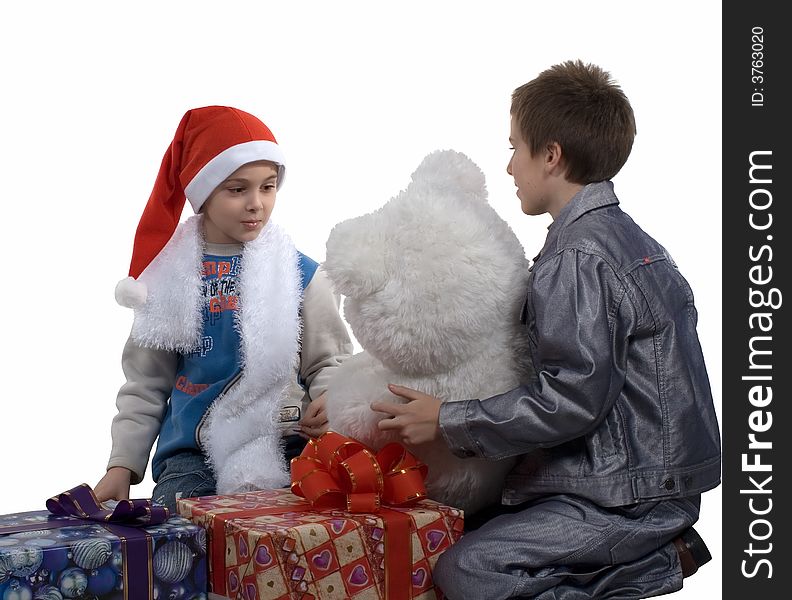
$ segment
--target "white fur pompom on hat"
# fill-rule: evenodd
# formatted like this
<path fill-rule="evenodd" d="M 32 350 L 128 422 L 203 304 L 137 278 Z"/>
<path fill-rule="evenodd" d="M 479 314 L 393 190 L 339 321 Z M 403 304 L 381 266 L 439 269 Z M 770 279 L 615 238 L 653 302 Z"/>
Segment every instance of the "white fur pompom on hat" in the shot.
<path fill-rule="evenodd" d="M 437 150 L 426 156 L 411 177 L 413 182 L 420 185 L 426 185 L 438 190 L 442 190 L 457 193 L 473 193 L 480 195 L 486 188 L 484 173 L 469 157 L 462 153 L 452 150 Z"/>
<path fill-rule="evenodd" d="M 134 309 L 139 308 L 146 303 L 148 293 L 146 284 L 131 277 L 127 277 L 118 282 L 115 289 L 115 299 L 118 304 L 125 307 Z"/>

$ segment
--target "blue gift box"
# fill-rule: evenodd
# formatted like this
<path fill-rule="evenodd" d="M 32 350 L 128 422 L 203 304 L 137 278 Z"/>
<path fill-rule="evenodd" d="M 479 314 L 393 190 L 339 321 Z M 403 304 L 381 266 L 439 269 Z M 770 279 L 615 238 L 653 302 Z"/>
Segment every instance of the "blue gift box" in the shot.
<path fill-rule="evenodd" d="M 53 515 L 46 510 L 0 516 L 0 600 L 100 600 L 203 600 L 207 599 L 206 531 L 181 517 L 173 517 L 160 524 L 143 527 L 125 527 Z"/>

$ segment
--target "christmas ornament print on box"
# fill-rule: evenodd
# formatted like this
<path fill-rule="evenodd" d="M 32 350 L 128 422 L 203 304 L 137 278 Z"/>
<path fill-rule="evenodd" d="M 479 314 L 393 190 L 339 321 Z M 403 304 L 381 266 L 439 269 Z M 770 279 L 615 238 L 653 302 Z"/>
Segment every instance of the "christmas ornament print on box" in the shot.
<path fill-rule="evenodd" d="M 5 600 L 117 600 L 124 600 L 124 558 L 121 539 L 100 524 L 74 520 L 76 525 L 50 529 L 43 528 L 54 518 L 47 510 L 0 516 L 0 599 Z M 180 517 L 174 517 L 159 525 L 142 528 L 151 538 L 149 548 L 153 577 L 151 592 L 152 598 L 178 600 L 206 600 L 206 532 Z"/>

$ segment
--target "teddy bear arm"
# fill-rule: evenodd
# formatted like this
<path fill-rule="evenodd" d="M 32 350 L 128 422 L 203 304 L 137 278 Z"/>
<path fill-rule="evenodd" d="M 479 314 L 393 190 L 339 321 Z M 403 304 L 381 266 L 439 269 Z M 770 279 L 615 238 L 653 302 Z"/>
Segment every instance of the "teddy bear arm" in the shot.
<path fill-rule="evenodd" d="M 385 416 L 370 409 L 371 403 L 377 401 L 399 401 L 387 390 L 387 384 L 393 380 L 387 370 L 377 361 L 366 352 L 362 352 L 344 361 L 328 383 L 326 407 L 330 429 L 353 438 L 367 445 L 377 449 L 389 442 L 397 440 L 395 434 L 382 432 L 378 429 L 377 423 Z"/>

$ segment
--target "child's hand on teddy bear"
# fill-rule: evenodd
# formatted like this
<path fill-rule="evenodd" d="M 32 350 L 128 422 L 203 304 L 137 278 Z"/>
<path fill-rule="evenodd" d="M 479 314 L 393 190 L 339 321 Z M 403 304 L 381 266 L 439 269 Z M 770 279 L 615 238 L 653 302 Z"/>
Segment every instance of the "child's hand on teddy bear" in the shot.
<path fill-rule="evenodd" d="M 379 401 L 371 403 L 371 409 L 378 412 L 386 413 L 390 416 L 379 421 L 378 428 L 383 431 L 394 430 L 402 439 L 405 444 L 416 445 L 433 441 L 438 438 L 439 430 L 439 412 L 442 401 L 436 397 L 405 387 L 389 384 L 388 389 L 394 394 L 408 401 L 403 404 Z"/>
<path fill-rule="evenodd" d="M 326 393 L 322 393 L 318 398 L 310 402 L 304 416 L 299 422 L 299 428 L 298 433 L 304 437 L 318 437 L 329 429 L 328 419 L 326 409 Z"/>

